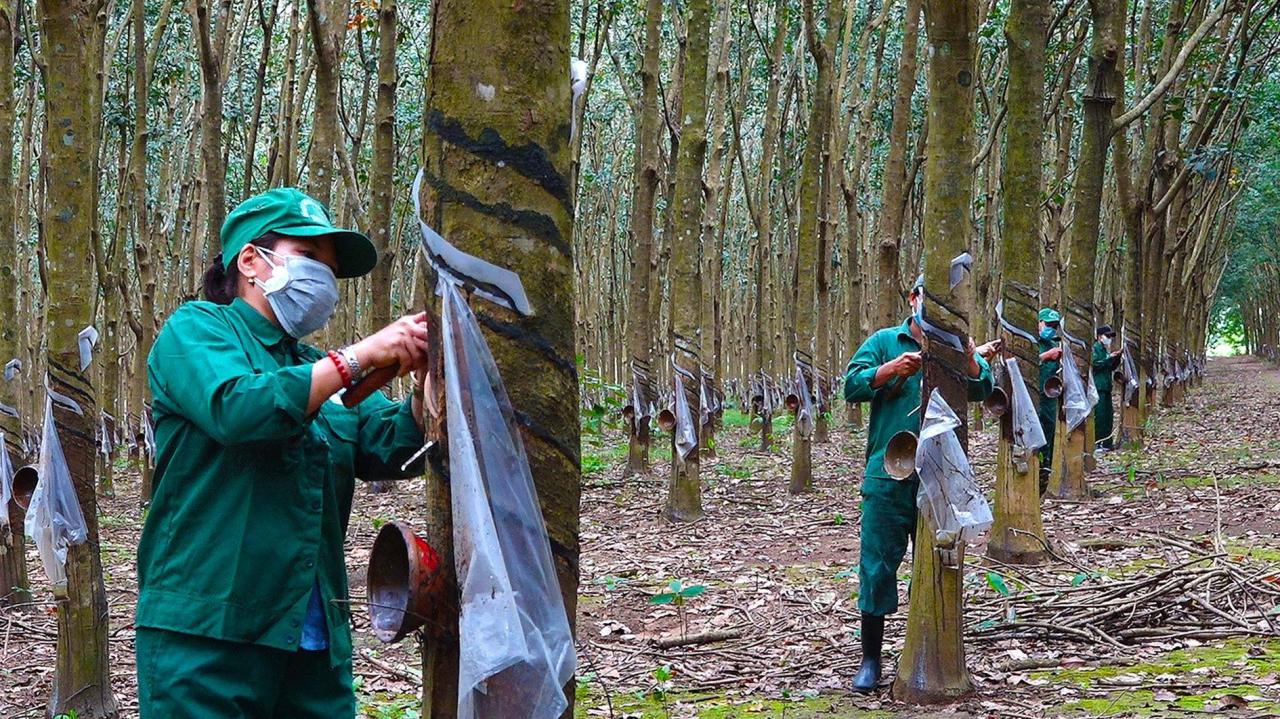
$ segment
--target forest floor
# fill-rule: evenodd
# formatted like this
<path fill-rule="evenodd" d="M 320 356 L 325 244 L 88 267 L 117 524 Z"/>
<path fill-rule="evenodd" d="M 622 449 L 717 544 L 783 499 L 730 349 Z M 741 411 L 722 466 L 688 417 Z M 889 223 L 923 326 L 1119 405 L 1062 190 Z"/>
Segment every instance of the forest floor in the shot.
<path fill-rule="evenodd" d="M 578 646 L 579 652 L 578 717 L 954 717 L 1189 716 L 1226 711 L 1238 716 L 1280 716 L 1280 637 L 1270 625 L 1280 590 L 1280 371 L 1249 358 L 1210 361 L 1206 381 L 1182 403 L 1153 417 L 1145 451 L 1104 453 L 1089 479 L 1096 498 L 1084 503 L 1045 501 L 1043 521 L 1056 557 L 1031 570 L 986 561 L 982 545 L 968 552 L 965 571 L 966 645 L 975 693 L 953 706 L 921 709 L 895 701 L 887 688 L 866 697 L 848 691 L 859 659 L 857 592 L 859 496 L 864 434 L 835 423 L 828 442 L 815 445 L 815 493 L 789 497 L 789 433 L 779 421 L 773 451 L 761 452 L 741 413 L 729 412 L 717 437 L 718 458 L 703 460 L 705 518 L 677 527 L 661 519 L 669 450 L 657 451 L 652 476 L 622 478 L 626 437 L 616 429 L 584 434 Z M 132 623 L 136 592 L 135 552 L 142 522 L 133 474 L 125 474 L 101 507 L 102 553 L 110 607 L 113 686 L 125 717 L 137 716 Z M 37 558 L 30 552 L 37 606 L 0 615 L 0 717 L 41 717 L 52 679 L 56 621 Z M 411 639 L 388 647 L 372 637 L 365 611 L 355 610 L 355 674 L 362 716 L 384 719 L 416 717 L 419 655 Z M 393 518 L 413 523 L 423 512 L 421 479 L 379 496 L 359 491 L 346 544 L 353 595 L 362 594 L 367 556 L 378 527 Z M 899 570 L 902 607 L 886 629 L 887 678 L 892 678 L 905 627 L 910 556 Z M 990 428 L 970 436 L 976 474 L 990 483 L 996 434 Z M 705 589 L 680 607 L 651 602 L 675 580 Z M 730 638 L 661 650 L 654 641 L 713 631 Z M 1050 628 L 1073 623 L 1084 612 L 1100 617 L 1089 640 Z M 1212 629 L 1177 626 L 1198 611 L 1214 620 Z M 1239 619 L 1251 612 L 1269 620 Z"/>

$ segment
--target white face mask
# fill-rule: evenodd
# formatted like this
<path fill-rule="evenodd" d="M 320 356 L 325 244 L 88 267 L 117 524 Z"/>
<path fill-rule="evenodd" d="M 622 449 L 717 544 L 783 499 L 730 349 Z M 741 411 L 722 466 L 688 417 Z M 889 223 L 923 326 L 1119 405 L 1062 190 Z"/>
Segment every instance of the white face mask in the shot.
<path fill-rule="evenodd" d="M 292 338 L 301 339 L 321 329 L 333 317 L 339 296 L 336 275 L 326 264 L 304 256 L 283 255 L 262 247 L 253 245 L 272 269 L 272 276 L 260 281 L 263 291 L 281 326 Z M 273 262 L 268 255 L 283 261 L 279 264 Z"/>

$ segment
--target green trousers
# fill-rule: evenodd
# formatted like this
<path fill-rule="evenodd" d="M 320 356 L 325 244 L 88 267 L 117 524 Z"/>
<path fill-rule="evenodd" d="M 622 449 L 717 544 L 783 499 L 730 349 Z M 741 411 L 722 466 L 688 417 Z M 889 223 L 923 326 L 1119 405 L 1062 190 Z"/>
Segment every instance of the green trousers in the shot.
<path fill-rule="evenodd" d="M 899 482 L 891 479 L 867 478 L 863 482 L 859 568 L 859 609 L 866 614 L 883 617 L 894 613 L 898 607 L 897 572 L 905 556 L 909 543 L 913 541 L 917 516 L 916 497 L 919 481 L 913 478 Z"/>
<path fill-rule="evenodd" d="M 1042 397 L 1039 403 L 1037 413 L 1046 442 L 1045 446 L 1040 450 L 1042 470 L 1050 465 L 1052 460 L 1058 414 L 1058 398 L 1051 399 Z"/>
<path fill-rule="evenodd" d="M 333 719 L 354 718 L 356 710 L 350 659 L 337 667 L 329 667 L 328 651 L 289 651 L 162 630 L 139 627 L 136 636 L 137 675 L 141 719 L 176 719 L 183 716 L 204 719 Z"/>
<path fill-rule="evenodd" d="M 1114 412 L 1110 388 L 1106 391 L 1100 391 L 1098 402 L 1094 410 L 1095 432 L 1096 441 L 1109 448 L 1116 446 L 1116 438 L 1112 437 L 1114 425 Z"/>

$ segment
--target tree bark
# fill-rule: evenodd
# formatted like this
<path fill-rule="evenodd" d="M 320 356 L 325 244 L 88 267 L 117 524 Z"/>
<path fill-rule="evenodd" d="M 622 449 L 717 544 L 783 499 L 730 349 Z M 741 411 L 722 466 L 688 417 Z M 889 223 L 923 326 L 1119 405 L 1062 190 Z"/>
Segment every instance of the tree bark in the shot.
<path fill-rule="evenodd" d="M 1044 74 L 1050 7 L 1050 0 L 1013 0 L 1006 31 L 1009 60 L 1008 114 L 1002 196 L 1003 230 L 1003 316 L 1008 323 L 1034 336 L 1040 300 L 1037 289 L 1041 264 L 1041 201 L 1043 181 L 1043 136 Z M 1012 412 L 1001 417 L 994 505 L 994 521 L 988 544 L 988 554 L 1000 562 L 1035 565 L 1045 558 L 1042 517 L 1040 511 L 1038 453 L 1022 451 L 1013 445 Z M 1020 334 L 1000 330 L 1005 345 L 1004 356 L 1014 356 L 1034 402 L 1039 394 L 1037 345 Z M 1000 385 L 1007 394 L 1013 390 L 1007 380 Z"/>
<path fill-rule="evenodd" d="M 202 87 L 201 154 L 204 167 L 206 242 L 212 256 L 221 250 L 220 230 L 226 214 L 225 181 L 225 166 L 222 143 L 223 88 L 222 69 L 231 21 L 232 0 L 220 0 L 216 23 L 212 20 L 209 0 L 193 0 L 191 6 L 193 27 L 197 40 Z M 193 255 L 193 264 L 200 264 Z"/>
<path fill-rule="evenodd" d="M 911 123 L 911 101 L 916 88 L 918 31 L 922 0 L 906 0 L 902 45 L 897 76 L 883 186 L 880 215 L 878 225 L 875 319 L 875 327 L 886 327 L 902 321 L 903 304 L 899 273 L 900 242 L 906 209 L 906 201 L 909 189 L 906 168 L 907 138 Z"/>
<path fill-rule="evenodd" d="M 20 273 L 25 273 L 15 234 L 16 201 L 12 151 L 0 152 L 0 285 L 10 289 L 0 293 L 0 317 L 14 319 L 0 323 L 0 367 L 20 356 L 20 329 L 23 325 L 17 304 Z M 0 506 L 0 512 L 6 513 L 9 523 L 0 529 L 0 608 L 13 604 L 24 604 L 31 600 L 26 564 L 23 522 L 23 513 L 11 501 L 8 506 Z M 14 85 L 14 43 L 16 27 L 13 0 L 0 0 L 0 127 L 11 128 L 16 124 Z M 19 392 L 24 373 L 19 372 L 10 382 L 0 377 L 0 403 L 12 408 L 19 416 L 0 413 L 0 432 L 5 436 L 0 445 L 0 452 L 7 452 L 15 470 L 27 460 L 22 451 L 24 423 L 20 409 L 23 404 Z M 25 174 L 26 168 L 18 168 Z"/>
<path fill-rule="evenodd" d="M 628 462 L 625 472 L 628 476 L 648 472 L 652 420 L 647 409 L 656 404 L 652 395 L 656 374 L 652 363 L 653 319 L 650 313 L 650 295 L 655 267 L 653 236 L 655 201 L 660 181 L 661 161 L 659 150 L 661 131 L 658 98 L 660 64 L 662 0 L 646 0 L 644 48 L 640 71 L 640 95 L 636 134 L 634 188 L 629 227 L 632 248 L 628 327 L 628 340 L 632 371 L 631 383 L 633 418 L 629 423 Z"/>
<path fill-rule="evenodd" d="M 426 163 L 422 196 L 424 220 L 462 250 L 519 273 L 535 314 L 527 318 L 478 299 L 472 302 L 514 407 L 547 526 L 555 566 L 571 627 L 576 617 L 580 470 L 577 373 L 575 368 L 573 260 L 571 254 L 572 200 L 569 194 L 570 147 L 569 0 L 543 0 L 518 6 L 494 0 L 437 0 L 432 28 L 432 49 L 424 124 Z M 449 717 L 456 715 L 456 643 L 433 646 L 424 678 L 424 716 Z M 447 501 L 432 500 L 431 525 L 448 527 Z M 574 685 L 566 685 L 571 717 Z"/>
<path fill-rule="evenodd" d="M 66 565 L 68 580 L 65 593 L 58 598 L 58 631 L 55 679 L 48 710 L 50 716 L 73 711 L 82 719 L 95 719 L 119 716 L 110 684 L 107 601 L 99 552 L 95 477 L 94 419 L 98 412 L 89 372 L 80 370 L 77 334 L 92 321 L 92 299 L 96 294 L 92 263 L 84 260 L 93 253 L 92 241 L 98 185 L 97 140 L 99 97 L 96 79 L 84 70 L 100 63 L 102 26 L 106 19 L 102 0 L 41 0 L 36 8 L 46 57 L 44 157 L 47 163 L 47 194 L 42 213 L 48 303 L 46 357 L 50 389 L 72 398 L 81 408 L 80 415 L 55 404 L 53 416 L 88 532 L 86 542 L 69 547 Z"/>
<path fill-rule="evenodd" d="M 1073 190 L 1073 216 L 1070 234 L 1070 259 L 1066 274 L 1063 330 L 1080 340 L 1080 344 L 1064 341 L 1063 348 L 1072 352 L 1082 382 L 1088 382 L 1092 341 L 1097 312 L 1094 302 L 1095 265 L 1100 231 L 1102 193 L 1116 94 L 1114 77 L 1122 50 L 1124 9 L 1114 0 L 1091 0 L 1092 36 L 1089 54 L 1089 83 L 1084 95 L 1084 122 L 1081 134 L 1080 161 Z M 1050 495 L 1061 498 L 1084 499 L 1090 495 L 1084 473 L 1085 456 L 1093 453 L 1086 441 L 1088 417 L 1068 433 L 1064 414 L 1061 410 L 1048 489 Z"/>
<path fill-rule="evenodd" d="M 970 161 L 974 154 L 974 86 L 977 4 L 974 0 L 928 0 L 924 8 L 930 60 L 928 114 L 929 131 L 925 180 L 924 253 L 925 277 L 925 315 L 932 324 L 967 341 L 970 333 L 967 312 L 972 300 L 972 281 L 966 278 L 954 287 L 949 283 L 950 261 L 969 248 L 972 183 Z M 913 582 L 906 637 L 893 690 L 894 697 L 911 703 L 944 703 L 970 693 L 973 689 L 965 661 L 962 612 L 963 541 L 956 542 L 953 561 L 944 561 L 926 514 L 917 521 L 912 570 Z M 967 451 L 967 388 L 964 378 L 968 357 L 926 334 L 922 402 L 926 402 L 936 387 L 961 421 L 956 434 Z"/>
<path fill-rule="evenodd" d="M 338 107 L 341 84 L 341 69 L 342 49 L 346 31 L 349 0 L 307 0 L 308 21 L 315 57 L 315 83 L 314 110 L 308 168 L 307 192 L 327 208 L 331 204 L 336 145 L 344 139 L 340 136 L 338 121 Z"/>
<path fill-rule="evenodd" d="M 706 152 L 707 78 L 710 32 L 711 0 L 690 0 L 687 6 L 687 35 L 681 92 L 679 144 L 677 152 L 672 203 L 674 221 L 672 228 L 670 275 L 671 312 L 669 322 L 671 342 L 676 364 L 674 375 L 683 374 L 683 386 L 696 439 L 701 409 L 698 384 L 701 376 L 701 305 L 700 226 L 702 215 L 702 175 Z M 686 455 L 673 446 L 671 471 L 664 517 L 673 522 L 692 521 L 702 516 L 698 451 L 696 447 Z"/>
<path fill-rule="evenodd" d="M 818 29 L 813 0 L 805 0 L 803 8 L 806 45 L 817 69 L 798 190 L 799 232 L 794 266 L 795 318 L 790 349 L 795 353 L 797 376 L 804 375 L 804 390 L 809 393 L 814 415 L 802 422 L 798 416 L 793 428 L 792 460 L 789 493 L 796 494 L 812 491 L 812 445 L 819 412 L 822 408 L 822 393 L 819 386 L 823 360 L 827 353 L 818 343 L 819 281 L 825 279 L 823 231 L 821 212 L 825 204 L 821 201 L 829 144 L 827 135 L 831 120 L 833 57 L 842 17 L 838 9 L 840 0 L 828 0 L 826 35 Z M 798 386 L 794 389 L 798 394 L 803 389 Z"/>

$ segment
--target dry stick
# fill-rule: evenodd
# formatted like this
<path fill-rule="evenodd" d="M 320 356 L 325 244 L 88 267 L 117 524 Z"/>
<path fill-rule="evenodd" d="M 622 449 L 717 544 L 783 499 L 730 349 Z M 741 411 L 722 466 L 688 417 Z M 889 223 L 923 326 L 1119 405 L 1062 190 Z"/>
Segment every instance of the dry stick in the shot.
<path fill-rule="evenodd" d="M 743 634 L 743 629 L 730 629 L 728 630 L 716 630 L 687 635 L 655 638 L 652 643 L 656 648 L 667 649 L 681 646 L 711 643 L 740 638 Z"/>

